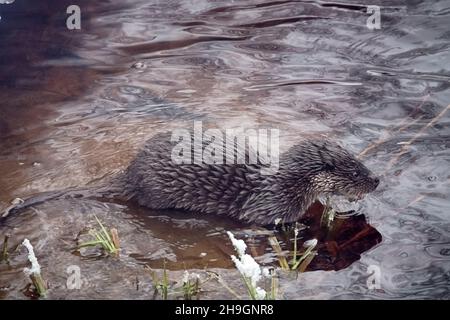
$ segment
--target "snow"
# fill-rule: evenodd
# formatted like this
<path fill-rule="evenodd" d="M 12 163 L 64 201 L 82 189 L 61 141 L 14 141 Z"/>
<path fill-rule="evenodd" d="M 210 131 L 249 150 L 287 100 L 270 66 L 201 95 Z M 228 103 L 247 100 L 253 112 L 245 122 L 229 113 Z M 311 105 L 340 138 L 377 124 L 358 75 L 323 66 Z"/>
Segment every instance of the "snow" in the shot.
<path fill-rule="evenodd" d="M 237 240 L 232 233 L 228 231 L 227 233 L 231 241 L 237 252 L 239 257 L 243 256 L 245 253 L 247 246 L 243 240 Z"/>
<path fill-rule="evenodd" d="M 268 270 L 264 271 L 268 268 L 266 268 L 261 272 L 261 268 L 251 255 L 245 253 L 247 246 L 243 240 L 237 240 L 231 232 L 227 232 L 230 239 L 238 254 L 239 258 L 231 254 L 231 258 L 239 272 L 240 272 L 242 276 L 249 280 L 251 285 L 254 289 L 256 294 L 256 299 L 264 299 L 266 295 L 266 291 L 263 289 L 257 286 L 258 281 L 261 280 L 263 274 L 269 274 Z"/>
<path fill-rule="evenodd" d="M 24 268 L 24 273 L 28 275 L 36 274 L 39 275 L 41 270 L 39 264 L 35 255 L 33 247 L 28 239 L 24 239 L 23 243 L 21 244 L 23 245 L 27 248 L 28 252 L 28 259 L 31 263 L 32 267 L 30 268 Z"/>
<path fill-rule="evenodd" d="M 315 247 L 317 245 L 318 241 L 317 239 L 310 239 L 312 240 L 308 240 L 304 242 L 303 246 L 306 247 Z"/>

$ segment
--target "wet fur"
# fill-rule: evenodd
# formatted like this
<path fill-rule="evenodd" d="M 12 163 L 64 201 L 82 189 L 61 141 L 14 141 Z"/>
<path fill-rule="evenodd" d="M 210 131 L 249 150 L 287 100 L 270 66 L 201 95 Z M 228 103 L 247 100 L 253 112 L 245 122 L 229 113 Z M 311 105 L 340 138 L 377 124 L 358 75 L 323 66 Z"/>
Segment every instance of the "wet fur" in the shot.
<path fill-rule="evenodd" d="M 226 215 L 236 219 L 263 225 L 272 224 L 278 217 L 284 222 L 296 222 L 317 197 L 322 194 L 342 194 L 351 198 L 360 198 L 377 187 L 378 181 L 367 168 L 347 151 L 331 141 L 321 140 L 305 140 L 294 146 L 280 156 L 279 171 L 273 175 L 261 175 L 261 165 L 233 164 L 175 164 L 171 159 L 172 148 L 178 143 L 170 141 L 170 134 L 159 134 L 147 142 L 125 172 L 125 191 L 130 198 L 134 198 L 140 205 L 156 209 L 182 209 L 207 214 Z"/>

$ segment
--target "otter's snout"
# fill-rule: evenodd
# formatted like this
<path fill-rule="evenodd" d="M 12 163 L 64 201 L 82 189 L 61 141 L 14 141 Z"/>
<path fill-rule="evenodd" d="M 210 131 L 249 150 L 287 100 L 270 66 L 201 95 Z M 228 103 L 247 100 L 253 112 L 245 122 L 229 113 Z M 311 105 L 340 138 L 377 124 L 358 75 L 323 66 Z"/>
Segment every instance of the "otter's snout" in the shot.
<path fill-rule="evenodd" d="M 373 186 L 373 190 L 375 190 L 378 186 L 380 182 L 380 179 L 376 176 L 372 174 L 371 176 L 370 174 L 370 178 L 372 182 Z"/>
<path fill-rule="evenodd" d="M 378 186 L 380 181 L 378 177 L 376 177 L 375 176 L 374 181 L 376 188 Z"/>

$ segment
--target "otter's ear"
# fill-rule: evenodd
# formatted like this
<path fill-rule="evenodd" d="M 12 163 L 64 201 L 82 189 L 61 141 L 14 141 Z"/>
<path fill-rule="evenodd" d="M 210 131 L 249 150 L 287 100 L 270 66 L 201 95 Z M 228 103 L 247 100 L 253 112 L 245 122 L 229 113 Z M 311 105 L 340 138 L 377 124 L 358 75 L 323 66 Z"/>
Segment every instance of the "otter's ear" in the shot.
<path fill-rule="evenodd" d="M 321 170 L 327 172 L 334 171 L 335 167 L 335 165 L 333 159 L 329 156 L 330 153 L 328 149 L 326 144 L 324 144 L 319 152 L 322 164 L 322 166 Z"/>

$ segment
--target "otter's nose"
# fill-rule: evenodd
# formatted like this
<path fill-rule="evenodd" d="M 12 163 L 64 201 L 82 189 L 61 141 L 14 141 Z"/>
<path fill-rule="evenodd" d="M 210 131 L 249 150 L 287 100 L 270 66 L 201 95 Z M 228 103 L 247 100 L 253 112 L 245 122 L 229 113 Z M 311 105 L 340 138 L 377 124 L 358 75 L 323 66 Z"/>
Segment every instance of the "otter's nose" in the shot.
<path fill-rule="evenodd" d="M 380 181 L 378 177 L 373 177 L 373 181 L 375 185 L 375 188 L 378 186 Z"/>

